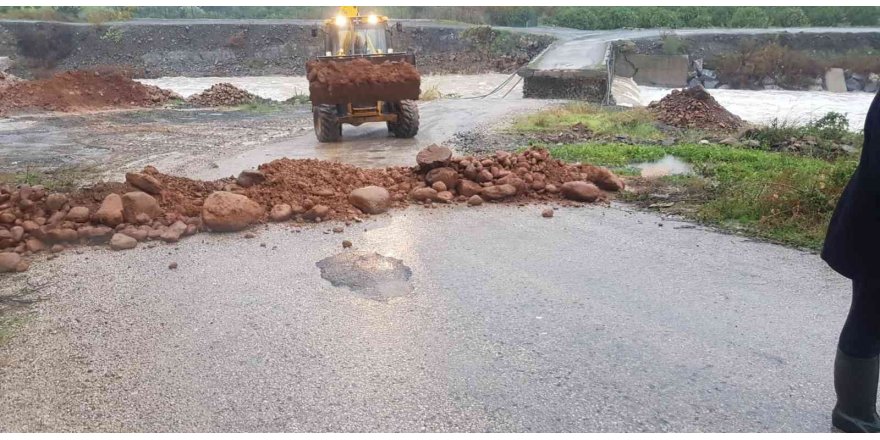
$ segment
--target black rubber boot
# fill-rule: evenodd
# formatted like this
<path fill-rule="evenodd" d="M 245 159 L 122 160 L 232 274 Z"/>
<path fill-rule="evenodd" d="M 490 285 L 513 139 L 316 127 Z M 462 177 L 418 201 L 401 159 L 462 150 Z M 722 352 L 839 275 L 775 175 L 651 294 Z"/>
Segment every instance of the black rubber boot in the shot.
<path fill-rule="evenodd" d="M 878 387 L 878 373 L 880 373 L 880 356 L 866 359 L 852 357 L 847 355 L 838 349 L 834 367 L 834 384 L 837 397 L 837 402 L 832 413 L 832 422 L 833 426 L 845 432 L 860 433 L 871 433 L 880 432 L 880 418 L 876 411 L 876 403 Z"/>

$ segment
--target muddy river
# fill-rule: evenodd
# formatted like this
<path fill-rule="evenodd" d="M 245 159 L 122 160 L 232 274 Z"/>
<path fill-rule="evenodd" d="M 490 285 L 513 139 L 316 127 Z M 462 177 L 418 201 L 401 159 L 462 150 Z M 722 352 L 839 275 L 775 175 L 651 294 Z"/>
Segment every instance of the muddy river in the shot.
<path fill-rule="evenodd" d="M 845 93 L 769 90 L 764 91 L 715 89 L 709 91 L 722 105 L 749 122 L 766 123 L 776 120 L 799 124 L 818 118 L 831 111 L 847 114 L 852 128 L 861 128 L 873 94 L 860 92 Z M 284 100 L 296 95 L 308 93 L 308 83 L 305 77 L 275 76 L 258 77 L 166 77 L 140 81 L 175 91 L 184 96 L 195 94 L 219 82 L 227 82 L 265 98 L 276 100 Z M 423 91 L 434 87 L 445 97 L 469 97 L 487 94 L 508 78 L 508 74 L 487 74 L 483 75 L 440 75 L 423 77 Z M 645 105 L 668 94 L 673 89 L 652 87 L 640 87 L 640 101 Z M 517 79 L 513 79 L 492 97 L 500 98 L 509 93 L 505 99 L 522 99 L 521 82 L 511 89 Z"/>

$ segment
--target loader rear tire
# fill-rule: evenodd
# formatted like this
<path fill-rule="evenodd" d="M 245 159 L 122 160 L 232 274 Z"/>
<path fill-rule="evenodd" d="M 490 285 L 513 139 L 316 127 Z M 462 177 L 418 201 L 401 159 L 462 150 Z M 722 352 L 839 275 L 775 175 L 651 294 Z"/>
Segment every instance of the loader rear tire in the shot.
<path fill-rule="evenodd" d="M 314 124 L 314 128 L 316 136 L 319 142 L 337 142 L 341 140 L 342 136 L 342 124 L 339 122 L 335 105 L 318 105 L 313 108 Z"/>
<path fill-rule="evenodd" d="M 404 100 L 399 103 L 398 110 L 398 118 L 396 122 L 388 122 L 388 130 L 393 133 L 396 138 L 412 138 L 418 133 L 419 127 L 419 112 L 417 102 L 410 100 Z"/>

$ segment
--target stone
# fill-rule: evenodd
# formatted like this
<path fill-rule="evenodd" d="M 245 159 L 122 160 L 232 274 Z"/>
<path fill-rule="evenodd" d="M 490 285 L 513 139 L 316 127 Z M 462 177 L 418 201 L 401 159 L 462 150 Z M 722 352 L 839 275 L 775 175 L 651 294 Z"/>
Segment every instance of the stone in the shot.
<path fill-rule="evenodd" d="M 851 77 L 845 81 L 847 91 L 860 91 L 864 89 L 865 82 L 861 81 L 855 77 Z"/>
<path fill-rule="evenodd" d="M 6 224 L 10 224 L 14 223 L 16 218 L 14 214 L 10 212 L 2 212 L 4 213 L 0 213 L 0 223 Z"/>
<path fill-rule="evenodd" d="M 510 184 L 502 184 L 484 188 L 481 193 L 482 198 L 489 200 L 499 200 L 516 195 L 517 191 L 517 188 Z"/>
<path fill-rule="evenodd" d="M 52 242 L 75 242 L 78 238 L 78 234 L 76 230 L 68 228 L 57 228 L 46 231 L 46 235 L 47 239 Z"/>
<path fill-rule="evenodd" d="M 171 270 L 174 270 L 178 268 L 178 263 L 176 262 L 171 262 L 168 267 L 170 271 Z"/>
<path fill-rule="evenodd" d="M 45 207 L 51 211 L 57 211 L 64 207 L 68 200 L 65 194 L 58 193 L 54 193 L 47 196 L 45 203 Z"/>
<path fill-rule="evenodd" d="M 344 249 L 351 248 L 352 246 L 352 242 L 348 240 L 343 240 L 342 242 L 342 246 Z"/>
<path fill-rule="evenodd" d="M 720 143 L 718 144 L 724 145 L 728 145 L 728 146 L 732 145 L 736 145 L 738 142 L 737 138 L 731 137 L 727 137 L 718 142 Z"/>
<path fill-rule="evenodd" d="M 454 198 L 454 195 L 449 191 L 442 191 L 437 193 L 437 200 L 441 202 L 447 203 L 451 203 Z"/>
<path fill-rule="evenodd" d="M 30 238 L 25 241 L 26 249 L 29 251 L 34 253 L 42 251 L 46 249 L 45 244 L 40 240 L 36 238 Z"/>
<path fill-rule="evenodd" d="M 259 222 L 264 214 L 264 209 L 257 203 L 243 195 L 222 191 L 215 191 L 205 199 L 202 209 L 202 220 L 209 229 L 219 232 L 230 232 L 242 230 L 255 223 Z"/>
<path fill-rule="evenodd" d="M 432 185 L 437 182 L 443 182 L 447 190 L 451 188 L 455 188 L 459 178 L 458 172 L 451 168 L 447 167 L 439 167 L 431 170 L 425 175 L 425 179 L 428 184 Z"/>
<path fill-rule="evenodd" d="M 139 242 L 137 240 L 129 236 L 122 233 L 117 233 L 112 236 L 110 241 L 110 245 L 111 249 L 116 250 L 126 250 L 135 248 Z"/>
<path fill-rule="evenodd" d="M 704 88 L 709 89 L 713 89 L 718 87 L 720 83 L 720 81 L 716 79 L 713 79 L 707 78 L 703 80 L 703 84 Z"/>
<path fill-rule="evenodd" d="M 323 205 L 315 205 L 310 209 L 303 214 L 304 219 L 317 222 L 328 218 L 330 214 L 331 209 L 327 206 Z"/>
<path fill-rule="evenodd" d="M 290 204 L 277 204 L 270 210 L 269 217 L 271 221 L 276 222 L 281 222 L 289 220 L 293 215 L 293 210 Z"/>
<path fill-rule="evenodd" d="M 452 155 L 452 151 L 448 148 L 433 144 L 422 150 L 416 155 L 416 161 L 420 168 L 423 171 L 448 165 Z"/>
<path fill-rule="evenodd" d="M 458 194 L 465 197 L 469 197 L 480 194 L 482 190 L 482 186 L 475 182 L 471 180 L 465 179 L 460 179 L 456 187 Z"/>
<path fill-rule="evenodd" d="M 830 92 L 841 93 L 845 93 L 847 90 L 847 86 L 845 81 L 844 70 L 841 68 L 831 68 L 826 71 L 825 76 L 825 89 Z"/>
<path fill-rule="evenodd" d="M 20 226 L 14 226 L 9 229 L 11 240 L 15 243 L 21 241 L 24 235 L 25 231 L 24 227 Z"/>
<path fill-rule="evenodd" d="M 125 177 L 127 183 L 142 191 L 153 195 L 157 195 L 161 194 L 162 188 L 162 184 L 155 177 L 141 173 L 126 173 Z"/>
<path fill-rule="evenodd" d="M 255 170 L 243 170 L 236 179 L 236 183 L 243 188 L 247 188 L 256 185 L 260 184 L 266 181 L 266 176 L 262 172 Z"/>
<path fill-rule="evenodd" d="M 489 170 L 483 169 L 478 173 L 476 177 L 476 181 L 480 183 L 490 182 L 493 178 L 492 174 Z"/>
<path fill-rule="evenodd" d="M 365 213 L 372 214 L 378 214 L 386 212 L 391 207 L 391 197 L 389 192 L 385 188 L 377 186 L 368 186 L 353 190 L 350 194 L 348 200 L 353 206 Z"/>
<path fill-rule="evenodd" d="M 551 208 L 547 208 L 542 211 L 542 217 L 547 218 L 552 218 L 554 215 L 554 210 Z"/>
<path fill-rule="evenodd" d="M 341 226 L 337 226 L 333 228 L 332 227 L 332 232 L 336 233 L 340 233 L 344 232 L 344 228 Z"/>
<path fill-rule="evenodd" d="M 66 220 L 71 221 L 78 223 L 84 223 L 88 222 L 90 217 L 90 213 L 88 208 L 83 206 L 77 206 L 70 209 L 70 210 L 65 217 Z"/>
<path fill-rule="evenodd" d="M 173 243 L 178 241 L 185 232 L 187 228 L 187 224 L 179 220 L 170 225 L 165 231 L 163 231 L 159 238 L 163 241 L 167 243 Z"/>
<path fill-rule="evenodd" d="M 545 188 L 545 192 L 546 191 L 549 193 L 554 194 L 559 192 L 559 190 L 556 185 L 552 184 L 547 184 Z"/>
<path fill-rule="evenodd" d="M 447 191 L 448 188 L 447 188 L 446 184 L 442 181 L 436 181 L 438 182 L 434 182 L 431 186 L 432 188 L 439 192 Z"/>
<path fill-rule="evenodd" d="M 483 203 L 483 199 L 478 195 L 473 195 L 467 200 L 468 205 L 473 206 L 478 206 L 482 204 Z"/>
<path fill-rule="evenodd" d="M 111 227 L 115 227 L 124 221 L 123 210 L 123 203 L 120 195 L 111 193 L 105 197 L 95 215 L 95 219 L 99 222 Z"/>
<path fill-rule="evenodd" d="M 0 273 L 14 272 L 18 271 L 19 265 L 22 261 L 21 255 L 13 252 L 0 252 Z"/>
<path fill-rule="evenodd" d="M 423 187 L 419 188 L 416 188 L 410 192 L 410 198 L 419 202 L 432 201 L 436 200 L 438 192 L 432 188 L 428 187 Z"/>
<path fill-rule="evenodd" d="M 602 196 L 602 191 L 594 184 L 581 181 L 573 181 L 571 182 L 567 182 L 562 185 L 561 190 L 563 197 L 572 200 L 584 202 L 594 202 Z"/>
<path fill-rule="evenodd" d="M 106 241 L 111 238 L 114 233 L 113 229 L 106 226 L 97 226 L 93 227 L 85 227 L 81 228 L 78 232 L 79 237 L 95 242 L 102 242 Z"/>
<path fill-rule="evenodd" d="M 143 219 L 146 218 L 148 222 L 157 217 L 163 215 L 163 211 L 154 197 L 144 192 L 137 191 L 123 194 L 121 198 L 123 207 L 123 217 L 125 222 L 135 224 L 143 222 Z"/>

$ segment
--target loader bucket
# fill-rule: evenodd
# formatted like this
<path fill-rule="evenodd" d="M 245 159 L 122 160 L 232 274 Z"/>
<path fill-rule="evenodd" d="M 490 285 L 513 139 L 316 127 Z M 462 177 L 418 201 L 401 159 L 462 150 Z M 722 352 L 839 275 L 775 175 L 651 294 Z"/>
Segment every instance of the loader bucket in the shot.
<path fill-rule="evenodd" d="M 324 104 L 373 103 L 380 101 L 395 102 L 406 100 L 418 100 L 420 92 L 420 76 L 412 61 L 412 55 L 401 53 L 364 56 L 319 57 L 307 63 L 306 68 L 309 83 L 310 99 L 313 105 Z"/>

